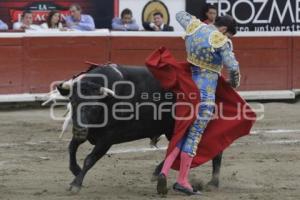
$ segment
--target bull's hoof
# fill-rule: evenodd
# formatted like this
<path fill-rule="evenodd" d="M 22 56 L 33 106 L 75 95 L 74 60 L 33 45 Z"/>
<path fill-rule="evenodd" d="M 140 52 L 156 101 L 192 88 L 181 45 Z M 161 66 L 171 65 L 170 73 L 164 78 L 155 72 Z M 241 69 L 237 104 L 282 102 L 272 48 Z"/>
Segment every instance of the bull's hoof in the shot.
<path fill-rule="evenodd" d="M 71 182 L 69 189 L 69 191 L 73 194 L 78 194 L 80 192 L 81 188 L 81 184 L 78 184 L 75 178 L 73 182 Z"/>
<path fill-rule="evenodd" d="M 167 179 L 165 175 L 164 174 L 160 174 L 158 177 L 157 184 L 157 193 L 162 197 L 166 197 L 167 193 L 168 193 L 167 184 Z"/>
<path fill-rule="evenodd" d="M 205 185 L 203 181 L 201 180 L 197 180 L 193 179 L 195 180 L 191 180 L 191 183 L 193 187 L 194 188 L 200 191 L 203 191 L 205 187 Z"/>
<path fill-rule="evenodd" d="M 213 191 L 218 189 L 219 187 L 219 181 L 217 180 L 211 180 L 210 183 L 209 181 L 205 187 L 205 190 L 208 191 Z"/>
<path fill-rule="evenodd" d="M 80 192 L 81 188 L 80 186 L 73 185 L 71 184 L 68 190 L 69 191 L 73 194 L 78 194 Z"/>

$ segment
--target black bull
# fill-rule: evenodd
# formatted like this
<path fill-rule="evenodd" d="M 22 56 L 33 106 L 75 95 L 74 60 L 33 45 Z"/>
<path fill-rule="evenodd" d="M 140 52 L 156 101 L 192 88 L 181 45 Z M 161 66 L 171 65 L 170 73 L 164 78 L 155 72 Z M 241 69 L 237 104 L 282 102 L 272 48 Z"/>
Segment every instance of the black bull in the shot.
<path fill-rule="evenodd" d="M 155 144 L 163 133 L 169 141 L 172 136 L 174 121 L 171 110 L 176 98 L 170 91 L 165 91 L 160 87 L 159 83 L 145 67 L 123 67 L 108 65 L 99 67 L 91 68 L 80 81 L 76 81 L 67 89 L 61 84 L 58 88 L 59 92 L 64 96 L 69 95 L 72 108 L 73 137 L 69 145 L 69 152 L 70 160 L 69 167 L 75 178 L 71 184 L 70 190 L 75 191 L 79 191 L 82 185 L 83 180 L 86 174 L 101 157 L 105 155 L 112 145 L 141 139 L 150 138 Z M 85 158 L 82 170 L 78 164 L 76 158 L 76 153 L 79 146 L 87 140 L 95 146 L 90 154 Z M 213 159 L 213 171 L 212 179 L 207 185 L 219 187 L 219 174 L 221 165 L 222 153 Z M 153 174 L 154 178 L 158 175 L 162 167 L 163 163 L 162 161 L 156 168 Z M 163 103 L 165 105 L 160 108 L 169 110 L 169 112 L 156 113 L 155 108 L 159 108 Z M 110 93 L 106 91 L 112 91 L 115 93 Z M 94 126 L 101 124 L 101 126 Z"/>

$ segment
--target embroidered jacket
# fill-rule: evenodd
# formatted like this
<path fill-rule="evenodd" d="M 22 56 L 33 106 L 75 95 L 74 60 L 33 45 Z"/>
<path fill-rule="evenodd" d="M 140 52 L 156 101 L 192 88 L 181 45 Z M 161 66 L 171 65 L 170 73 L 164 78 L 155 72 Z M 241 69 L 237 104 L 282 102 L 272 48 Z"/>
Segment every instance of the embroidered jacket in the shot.
<path fill-rule="evenodd" d="M 229 39 L 225 35 L 218 31 L 217 27 L 213 25 L 208 25 L 202 22 L 191 15 L 184 11 L 182 11 L 176 14 L 176 19 L 185 30 L 186 32 L 185 40 L 187 55 L 187 61 L 192 64 L 201 68 L 207 69 L 216 72 L 220 74 L 224 64 L 230 72 L 239 70 L 239 64 L 236 59 L 232 50 Z"/>

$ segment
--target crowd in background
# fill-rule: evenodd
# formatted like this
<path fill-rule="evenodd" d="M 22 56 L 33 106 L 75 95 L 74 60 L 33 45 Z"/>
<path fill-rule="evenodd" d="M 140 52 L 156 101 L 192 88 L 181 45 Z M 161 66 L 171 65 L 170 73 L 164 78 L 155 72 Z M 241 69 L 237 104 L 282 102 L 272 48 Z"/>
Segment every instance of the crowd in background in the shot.
<path fill-rule="evenodd" d="M 69 9 L 70 15 L 62 19 L 61 14 L 57 11 L 51 11 L 48 15 L 45 23 L 39 25 L 33 24 L 33 15 L 31 11 L 23 11 L 20 21 L 13 24 L 13 30 L 25 31 L 26 30 L 39 30 L 56 29 L 61 31 L 74 30 L 87 31 L 91 31 L 95 30 L 95 23 L 93 17 L 89 15 L 82 13 L 82 7 L 78 4 L 72 4 Z M 121 17 L 115 17 L 112 21 L 112 30 L 119 31 L 138 31 L 143 29 L 139 26 L 134 18 L 131 10 L 127 8 L 121 12 Z M 164 23 L 164 15 L 160 12 L 155 12 L 152 17 L 152 21 L 143 23 L 143 27 L 145 31 L 174 31 L 173 27 L 169 25 Z M 208 6 L 205 12 L 207 18 L 204 22 L 208 24 L 213 24 L 217 16 L 217 11 L 216 7 L 212 6 Z M 7 24 L 0 20 L 0 30 L 8 30 L 9 28 Z"/>
<path fill-rule="evenodd" d="M 136 21 L 133 17 L 132 11 L 127 8 L 122 11 L 121 16 L 122 17 L 117 17 L 112 20 L 112 30 L 123 31 L 136 31 L 140 30 L 140 28 Z M 174 31 L 173 27 L 166 24 L 164 24 L 164 17 L 162 13 L 160 12 L 156 12 L 153 14 L 153 18 L 152 22 L 146 22 L 142 25 L 146 31 Z"/>
<path fill-rule="evenodd" d="M 72 4 L 69 9 L 70 15 L 62 19 L 61 14 L 57 11 L 53 11 L 49 12 L 46 22 L 40 25 L 37 25 L 33 23 L 33 15 L 31 11 L 27 10 L 23 11 L 20 21 L 13 24 L 13 30 L 18 30 L 22 31 L 27 30 L 36 30 L 57 29 L 62 31 L 71 30 L 91 31 L 95 30 L 95 25 L 94 20 L 91 16 L 86 14 L 82 14 L 82 9 L 80 5 L 78 4 Z M 8 27 L 4 22 L 0 21 L 0 29 L 2 30 L 6 30 L 9 28 Z"/>

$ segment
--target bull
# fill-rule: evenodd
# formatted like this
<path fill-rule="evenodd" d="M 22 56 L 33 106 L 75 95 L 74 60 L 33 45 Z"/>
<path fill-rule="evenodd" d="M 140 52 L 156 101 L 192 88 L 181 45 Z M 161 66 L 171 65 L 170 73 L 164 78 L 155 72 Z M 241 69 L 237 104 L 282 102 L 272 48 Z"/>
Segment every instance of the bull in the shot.
<path fill-rule="evenodd" d="M 175 121 L 171 111 L 172 107 L 177 99 L 171 91 L 164 91 L 160 86 L 160 84 L 146 67 L 123 67 L 111 64 L 100 66 L 93 66 L 82 76 L 78 76 L 57 86 L 57 89 L 61 95 L 67 97 L 70 102 L 70 107 L 69 120 L 73 122 L 73 126 L 72 130 L 73 136 L 69 145 L 69 168 L 75 177 L 70 186 L 70 191 L 79 193 L 85 176 L 98 160 L 106 154 L 112 145 L 147 138 L 151 138 L 151 143 L 155 145 L 158 141 L 160 136 L 164 134 L 169 141 L 172 136 Z M 77 163 L 76 154 L 78 147 L 88 140 L 94 147 L 84 160 L 82 169 Z M 213 159 L 213 167 L 212 178 L 208 185 L 218 187 L 222 155 L 222 153 Z M 163 160 L 156 168 L 153 173 L 152 181 L 157 177 L 163 165 Z M 171 110 L 168 112 L 157 113 L 157 108 L 163 108 L 163 110 Z"/>

